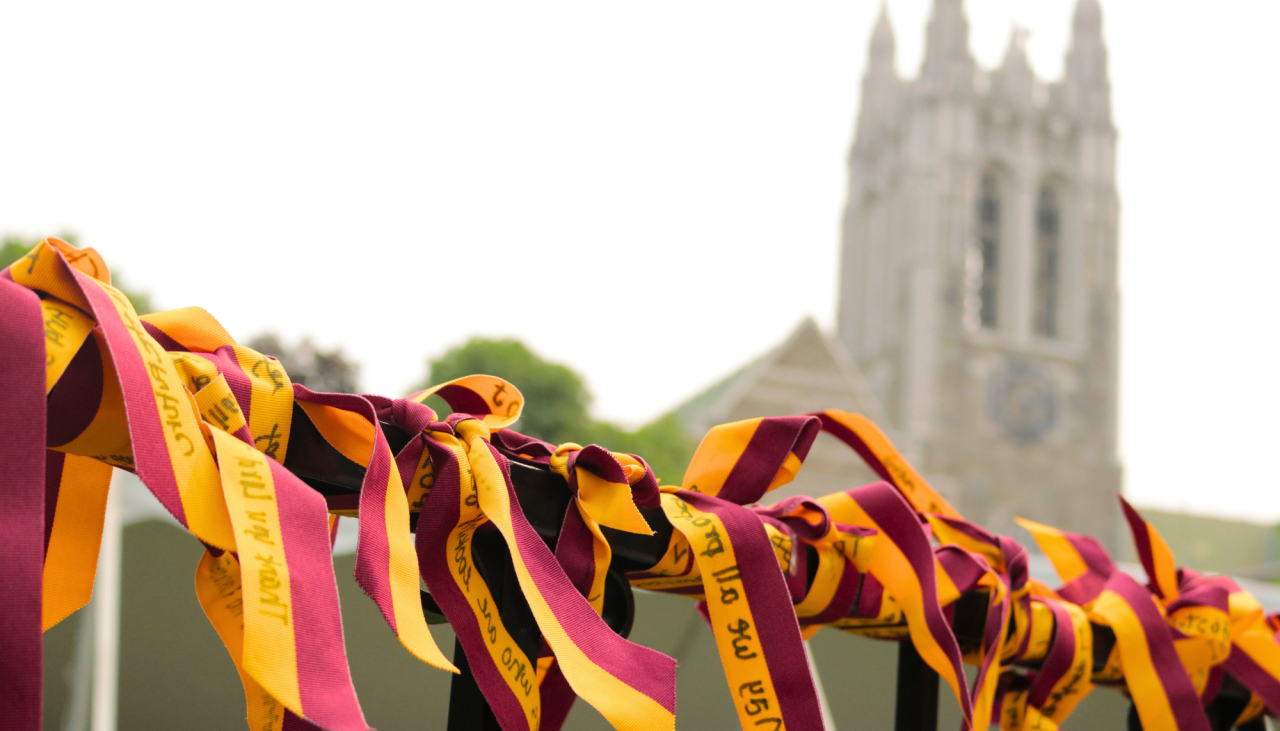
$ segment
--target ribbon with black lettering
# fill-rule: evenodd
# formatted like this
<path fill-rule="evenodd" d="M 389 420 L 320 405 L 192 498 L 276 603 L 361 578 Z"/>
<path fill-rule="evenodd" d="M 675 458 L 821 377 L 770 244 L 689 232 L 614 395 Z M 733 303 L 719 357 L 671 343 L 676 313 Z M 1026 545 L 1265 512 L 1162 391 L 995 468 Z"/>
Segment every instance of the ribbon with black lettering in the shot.
<path fill-rule="evenodd" d="M 742 726 L 777 730 L 823 728 L 822 714 L 786 578 L 763 518 L 743 505 L 757 502 L 767 491 L 787 483 L 797 474 L 820 426 L 810 417 L 774 417 L 741 421 L 713 428 L 701 442 L 683 479 L 682 488 L 663 488 L 662 506 L 670 522 L 683 537 L 697 567 L 709 619 Z M 791 537 L 778 533 L 787 542 L 783 550 L 790 552 Z"/>
<path fill-rule="evenodd" d="M 417 526 L 416 545 L 422 576 L 434 599 L 450 623 L 466 655 L 468 664 L 496 719 L 504 729 L 538 730 L 542 714 L 540 696 L 536 681 L 536 658 L 529 658 L 509 632 L 499 614 L 497 602 L 476 565 L 473 549 L 474 534 L 490 522 L 482 510 L 466 447 L 450 424 L 435 422 L 421 432 L 433 475 L 433 485 L 425 495 Z"/>
<path fill-rule="evenodd" d="M 37 301 L 25 287 L 41 296 L 34 321 L 45 340 L 11 351 L 44 356 L 48 408 L 57 415 L 48 428 L 42 485 L 44 538 L 33 543 L 38 557 L 42 542 L 44 599 L 33 604 L 45 629 L 85 604 L 91 592 L 112 464 L 134 469 L 173 514 L 239 572 L 236 554 L 217 549 L 238 549 L 245 558 L 244 540 L 259 540 L 263 561 L 252 569 L 259 601 L 233 621 L 241 636 L 228 646 L 250 674 L 269 679 L 251 699 L 249 714 L 257 728 L 280 728 L 270 717 L 292 713 L 328 728 L 361 729 L 365 727 L 348 675 L 328 550 L 328 527 L 322 499 L 276 463 L 246 444 L 254 438 L 243 420 L 246 411 L 227 385 L 229 372 L 213 366 L 208 381 L 197 385 L 180 362 L 218 354 L 189 352 L 195 348 L 238 348 L 208 314 L 196 310 L 154 318 L 179 332 L 176 338 L 138 317 L 125 297 L 109 285 L 108 273 L 95 252 L 76 250 L 57 240 L 46 240 L 4 275 L 4 294 Z M 25 691 L 27 680 L 14 683 L 22 710 L 2 715 L 6 727 L 23 728 L 39 717 L 38 672 L 33 694 Z M 232 460 L 237 465 L 270 463 L 273 470 L 254 471 L 263 479 L 252 484 L 268 491 L 250 496 L 242 473 L 234 494 L 228 483 Z M 232 515 L 228 501 L 258 500 L 269 509 L 249 512 L 251 524 L 240 525 L 244 510 Z M 7 403 L 5 424 L 21 424 L 38 439 L 45 418 L 14 421 Z M 2 382 L 11 383 L 22 369 L 4 365 Z M 223 464 L 217 464 L 215 442 L 222 442 Z M 15 315 L 6 327 L 16 327 L 24 318 Z M 5 561 L 23 552 L 4 549 Z M 221 420 L 207 410 L 220 407 Z M 14 334 L 5 344 L 22 341 Z M 245 449 L 234 461 L 229 454 Z M 295 588 L 290 576 L 305 585 Z M 257 355 L 244 348 L 240 356 Z"/>
<path fill-rule="evenodd" d="M 237 552 L 216 555 L 206 550 L 196 573 L 196 591 L 204 610 L 235 661 L 245 689 L 249 725 L 252 731 L 280 731 L 290 714 L 324 729 L 364 731 L 367 727 L 349 676 L 330 554 L 328 515 L 324 499 L 271 458 L 222 430 L 213 430 L 223 489 L 237 538 Z"/>

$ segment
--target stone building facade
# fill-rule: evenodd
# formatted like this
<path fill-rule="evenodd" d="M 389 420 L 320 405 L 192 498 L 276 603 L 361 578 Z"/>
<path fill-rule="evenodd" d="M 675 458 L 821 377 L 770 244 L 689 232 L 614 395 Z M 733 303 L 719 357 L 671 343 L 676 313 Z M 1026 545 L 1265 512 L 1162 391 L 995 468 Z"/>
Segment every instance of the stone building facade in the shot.
<path fill-rule="evenodd" d="M 1023 33 L 1015 31 L 999 69 L 978 69 L 968 46 L 968 23 L 960 0 L 935 0 L 928 26 L 924 63 L 917 79 L 902 79 L 894 68 L 895 40 L 886 12 L 882 12 L 871 40 L 856 134 L 849 158 L 849 196 L 844 219 L 837 335 L 922 473 L 953 499 L 965 515 L 1001 532 L 1010 532 L 1016 515 L 1095 535 L 1115 547 L 1121 472 L 1116 452 L 1118 334 L 1116 149 L 1101 13 L 1097 0 L 1078 0 L 1063 79 L 1051 83 L 1037 79 L 1027 62 Z"/>

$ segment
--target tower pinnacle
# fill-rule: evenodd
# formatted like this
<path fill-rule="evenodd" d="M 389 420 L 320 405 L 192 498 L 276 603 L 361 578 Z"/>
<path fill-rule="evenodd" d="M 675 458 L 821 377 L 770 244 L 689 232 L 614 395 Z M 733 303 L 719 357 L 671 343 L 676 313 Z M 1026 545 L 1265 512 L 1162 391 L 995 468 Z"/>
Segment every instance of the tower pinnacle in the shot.
<path fill-rule="evenodd" d="M 974 70 L 974 60 L 968 46 L 968 22 L 963 9 L 962 0 L 935 0 L 931 17 L 928 23 L 924 63 L 921 76 L 936 88 L 969 89 L 972 85 Z"/>
<path fill-rule="evenodd" d="M 894 36 L 887 12 L 887 2 L 882 2 L 881 9 L 872 36 L 869 53 L 869 70 L 875 70 L 892 69 L 894 61 L 896 45 Z"/>
<path fill-rule="evenodd" d="M 1110 89 L 1107 70 L 1108 56 L 1103 39 L 1101 9 L 1097 0 L 1079 0 L 1074 14 L 1071 44 L 1066 61 L 1066 85 L 1071 102 L 1085 119 L 1100 123 L 1111 124 Z"/>
<path fill-rule="evenodd" d="M 1101 27 L 1101 8 L 1098 0 L 1080 0 L 1077 5 L 1073 20 L 1073 27 L 1078 34 L 1083 30 L 1090 30 L 1096 33 L 1100 33 Z"/>
<path fill-rule="evenodd" d="M 879 136 L 891 122 L 895 104 L 898 82 L 895 66 L 895 41 L 893 31 L 888 17 L 886 4 L 882 4 L 880 13 L 872 34 L 867 65 L 862 84 L 861 104 L 858 121 L 858 132 L 855 139 L 855 145 L 875 144 Z"/>

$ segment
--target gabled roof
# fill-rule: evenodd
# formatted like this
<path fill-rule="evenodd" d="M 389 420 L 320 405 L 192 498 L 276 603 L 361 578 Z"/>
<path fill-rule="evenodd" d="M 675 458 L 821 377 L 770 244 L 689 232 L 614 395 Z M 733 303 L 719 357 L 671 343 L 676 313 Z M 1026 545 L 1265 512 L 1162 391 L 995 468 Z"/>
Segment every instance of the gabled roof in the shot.
<path fill-rule="evenodd" d="M 884 428 L 888 427 L 884 412 L 861 373 L 843 347 L 834 339 L 822 332 L 813 317 L 805 317 L 781 343 L 676 408 L 673 412 L 692 434 L 700 435 L 716 424 L 753 416 L 791 415 L 827 408 L 835 408 L 862 413 Z"/>
<path fill-rule="evenodd" d="M 781 343 L 678 407 L 673 413 L 693 438 L 700 438 L 714 425 L 755 417 L 795 415 L 827 409 L 839 409 L 863 414 L 877 423 L 897 441 L 880 405 L 850 357 L 839 343 L 822 332 L 813 318 L 805 318 Z M 770 493 L 764 500 L 771 503 L 798 494 L 818 496 L 879 480 L 850 448 L 829 435 L 820 434 L 795 481 Z"/>

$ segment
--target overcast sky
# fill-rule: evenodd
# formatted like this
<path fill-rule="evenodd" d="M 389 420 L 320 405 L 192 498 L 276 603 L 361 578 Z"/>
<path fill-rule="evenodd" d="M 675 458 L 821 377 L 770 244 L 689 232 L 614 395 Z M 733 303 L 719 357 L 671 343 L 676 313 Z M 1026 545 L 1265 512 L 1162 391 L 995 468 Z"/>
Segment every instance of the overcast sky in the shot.
<path fill-rule="evenodd" d="M 839 221 L 859 85 L 878 0 L 821 3 L 359 3 L 332 10 L 314 4 L 6 3 L 0 10 L 0 232 L 39 235 L 72 230 L 163 308 L 203 305 L 241 339 L 268 330 L 342 346 L 362 363 L 365 388 L 398 396 L 423 375 L 425 360 L 473 334 L 512 335 L 587 375 L 601 416 L 635 425 L 663 412 L 776 343 L 807 314 L 833 325 Z M 1278 341 L 1280 246 L 1276 81 L 1280 3 L 1103 1 L 1119 146 L 1123 312 L 1122 449 L 1129 493 L 1140 503 L 1280 521 Z M 1070 29 L 1072 0 L 967 0 L 972 48 L 985 67 L 1000 61 L 1014 23 L 1030 30 L 1028 54 L 1041 77 L 1060 77 Z M 901 73 L 916 74 L 931 0 L 890 0 Z"/>

